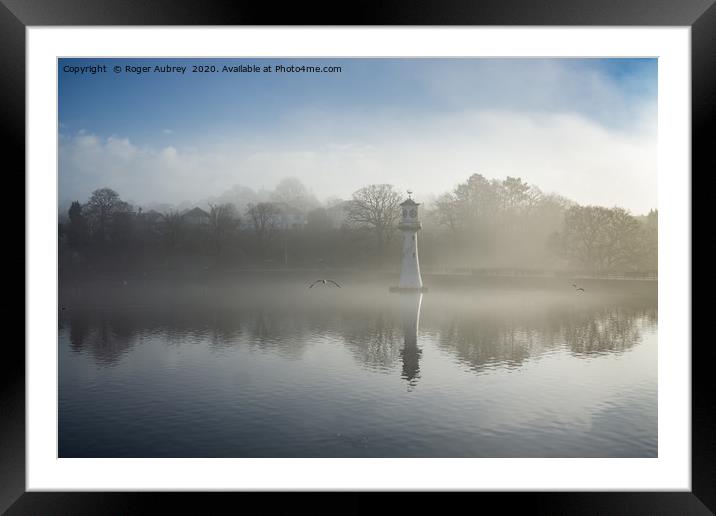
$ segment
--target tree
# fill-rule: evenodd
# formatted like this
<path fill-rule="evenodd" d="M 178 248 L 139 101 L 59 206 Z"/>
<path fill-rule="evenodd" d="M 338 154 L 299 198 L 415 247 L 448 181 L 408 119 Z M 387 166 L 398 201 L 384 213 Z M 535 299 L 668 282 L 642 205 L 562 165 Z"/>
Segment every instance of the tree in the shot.
<path fill-rule="evenodd" d="M 656 270 L 658 267 L 658 210 L 650 210 L 643 223 L 644 241 L 644 253 L 642 266 L 648 269 Z"/>
<path fill-rule="evenodd" d="M 227 203 L 218 205 L 210 204 L 209 223 L 209 228 L 214 247 L 215 255 L 218 258 L 223 252 L 228 241 L 231 237 L 239 224 L 239 221 L 234 208 L 232 204 Z"/>
<path fill-rule="evenodd" d="M 265 254 L 267 246 L 274 236 L 279 226 L 281 212 L 274 204 L 266 202 L 255 204 L 250 204 L 247 213 L 248 220 L 256 238 L 257 246 L 262 255 Z"/>
<path fill-rule="evenodd" d="M 78 251 L 85 242 L 87 234 L 87 222 L 82 212 L 82 207 L 79 201 L 74 201 L 68 211 L 69 219 L 68 240 L 70 248 L 74 251 Z"/>
<path fill-rule="evenodd" d="M 391 238 L 398 221 L 400 196 L 390 184 L 374 184 L 362 188 L 353 193 L 352 199 L 348 206 L 347 220 L 354 225 L 371 228 L 375 236 L 378 249 L 382 251 L 387 241 Z"/>
<path fill-rule="evenodd" d="M 641 224 L 626 210 L 616 207 L 610 210 L 609 225 L 607 229 L 607 237 L 602 255 L 602 266 L 607 269 L 633 269 L 637 267 L 640 260 L 640 254 L 644 248 L 644 235 Z"/>
<path fill-rule="evenodd" d="M 643 233 L 639 222 L 624 209 L 615 207 L 611 209 L 597 206 L 573 206 L 565 214 L 564 230 L 552 237 L 552 246 L 557 252 L 574 264 L 586 267 L 595 271 L 635 268 L 640 260 L 639 254 L 643 246 Z"/>
<path fill-rule="evenodd" d="M 100 242 L 106 242 L 110 237 L 109 233 L 110 225 L 115 214 L 122 212 L 127 212 L 131 211 L 131 206 L 120 198 L 118 193 L 109 188 L 104 188 L 93 191 L 86 206 L 91 228 L 94 234 Z"/>
<path fill-rule="evenodd" d="M 565 214 L 564 230 L 554 237 L 554 247 L 557 252 L 573 264 L 593 269 L 599 269 L 599 250 L 605 239 L 604 234 L 607 226 L 609 214 L 607 208 L 593 206 L 585 207 L 577 206 L 568 210 Z"/>
<path fill-rule="evenodd" d="M 531 198 L 530 193 L 531 187 L 520 179 L 508 176 L 501 184 L 499 193 L 502 201 L 502 209 L 506 211 L 510 210 L 512 211 L 524 208 L 528 205 Z"/>
<path fill-rule="evenodd" d="M 112 246 L 122 251 L 123 255 L 126 260 L 126 254 L 132 245 L 137 243 L 136 232 L 136 216 L 128 209 L 122 208 L 112 213 L 110 221 L 110 241 Z"/>
<path fill-rule="evenodd" d="M 167 248 L 170 253 L 174 251 L 178 247 L 183 231 L 183 220 L 180 212 L 175 210 L 171 210 L 164 215 L 164 240 Z"/>
<path fill-rule="evenodd" d="M 462 225 L 456 198 L 454 194 L 450 193 L 446 193 L 437 198 L 434 204 L 435 208 L 435 213 L 438 223 L 447 228 L 455 238 Z"/>
<path fill-rule="evenodd" d="M 490 217 L 495 214 L 499 207 L 499 181 L 490 182 L 483 176 L 479 174 L 474 174 L 469 177 L 467 181 L 458 185 L 454 191 L 454 197 L 459 216 L 467 225 L 474 226 Z"/>
<path fill-rule="evenodd" d="M 279 203 L 283 203 L 293 208 L 304 212 L 319 205 L 315 197 L 303 184 L 298 178 L 293 177 L 289 177 L 281 180 L 275 189 L 271 196 L 272 201 Z"/>
<path fill-rule="evenodd" d="M 245 212 L 249 204 L 261 201 L 257 192 L 250 188 L 245 186 L 236 184 L 218 196 L 207 199 L 207 204 L 224 204 L 228 203 L 233 205 L 238 214 Z"/>

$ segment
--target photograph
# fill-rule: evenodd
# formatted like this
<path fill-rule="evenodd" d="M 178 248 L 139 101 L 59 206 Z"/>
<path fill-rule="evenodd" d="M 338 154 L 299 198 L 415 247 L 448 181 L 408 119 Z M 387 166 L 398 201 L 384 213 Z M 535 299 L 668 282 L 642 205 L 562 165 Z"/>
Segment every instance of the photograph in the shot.
<path fill-rule="evenodd" d="M 658 200 L 657 181 L 658 59 L 654 57 L 236 57 L 61 57 L 57 59 L 57 455 L 61 458 L 658 458 Z"/>

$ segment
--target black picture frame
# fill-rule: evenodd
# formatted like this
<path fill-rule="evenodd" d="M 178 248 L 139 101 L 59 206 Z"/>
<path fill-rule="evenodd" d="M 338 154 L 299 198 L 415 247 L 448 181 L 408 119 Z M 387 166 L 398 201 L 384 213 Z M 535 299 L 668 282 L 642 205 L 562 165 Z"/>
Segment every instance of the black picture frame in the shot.
<path fill-rule="evenodd" d="M 347 5 L 341 14 L 332 6 L 291 4 L 278 8 L 271 4 L 177 0 L 93 0 L 0 0 L 0 103 L 3 164 L 11 164 L 4 174 L 17 180 L 25 194 L 25 28 L 29 26 L 98 25 L 424 25 L 691 26 L 692 118 L 692 181 L 696 170 L 704 175 L 716 169 L 712 140 L 716 119 L 716 0 L 538 0 L 438 1 L 364 2 Z M 207 513 L 224 503 L 235 504 L 240 496 L 254 500 L 255 494 L 227 493 L 25 493 L 25 352 L 18 339 L 7 339 L 0 367 L 0 512 L 11 514 L 128 514 L 153 512 L 158 502 L 165 511 L 170 503 L 183 512 Z M 711 370 L 711 341 L 694 341 L 692 351 L 692 492 L 472 493 L 457 496 L 471 504 L 495 500 L 504 507 L 525 503 L 533 513 L 556 514 L 711 514 L 716 512 L 715 438 L 713 393 L 715 389 Z M 312 493 L 290 496 L 291 511 L 301 507 L 331 511 L 366 512 L 379 506 L 385 508 L 385 497 L 371 493 L 351 493 L 338 503 Z M 399 509 L 405 512 L 424 506 L 423 495 L 414 493 L 401 499 Z M 20 261 L 15 252 L 9 263 Z M 692 189 L 698 197 L 706 192 Z M 23 263 L 27 262 L 23 244 Z"/>

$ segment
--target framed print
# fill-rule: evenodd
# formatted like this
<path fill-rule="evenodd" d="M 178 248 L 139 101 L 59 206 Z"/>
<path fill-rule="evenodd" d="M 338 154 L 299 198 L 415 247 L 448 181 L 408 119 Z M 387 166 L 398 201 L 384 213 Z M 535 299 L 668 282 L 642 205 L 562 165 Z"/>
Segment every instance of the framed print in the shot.
<path fill-rule="evenodd" d="M 26 343 L 9 356 L 3 394 L 3 509 L 12 514 L 55 512 L 139 511 L 153 498 L 162 502 L 176 491 L 466 491 L 481 497 L 494 490 L 540 500 L 547 511 L 706 513 L 714 510 L 713 425 L 708 349 L 691 338 L 691 169 L 713 166 L 706 129 L 713 124 L 715 8 L 707 3 L 654 6 L 646 13 L 627 3 L 618 9 L 590 5 L 524 11 L 488 4 L 471 12 L 453 5 L 387 10 L 381 18 L 363 11 L 345 28 L 346 20 L 316 19 L 283 11 L 277 18 L 218 5 L 208 13 L 174 2 L 170 10 L 111 3 L 76 10 L 72 2 L 9 4 L 3 11 L 3 79 L 8 151 L 26 172 Z"/>

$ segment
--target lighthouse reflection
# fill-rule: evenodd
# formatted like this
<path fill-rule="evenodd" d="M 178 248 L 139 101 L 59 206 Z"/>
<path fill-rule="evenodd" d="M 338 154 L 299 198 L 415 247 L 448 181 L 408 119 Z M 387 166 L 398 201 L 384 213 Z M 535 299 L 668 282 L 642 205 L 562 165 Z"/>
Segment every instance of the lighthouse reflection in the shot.
<path fill-rule="evenodd" d="M 420 370 L 419 363 L 422 351 L 417 344 L 417 336 L 421 306 L 423 294 L 420 292 L 402 292 L 400 296 L 401 312 L 404 337 L 404 344 L 400 353 L 402 358 L 402 376 L 408 383 L 408 390 L 412 390 L 415 386 L 420 376 Z"/>

